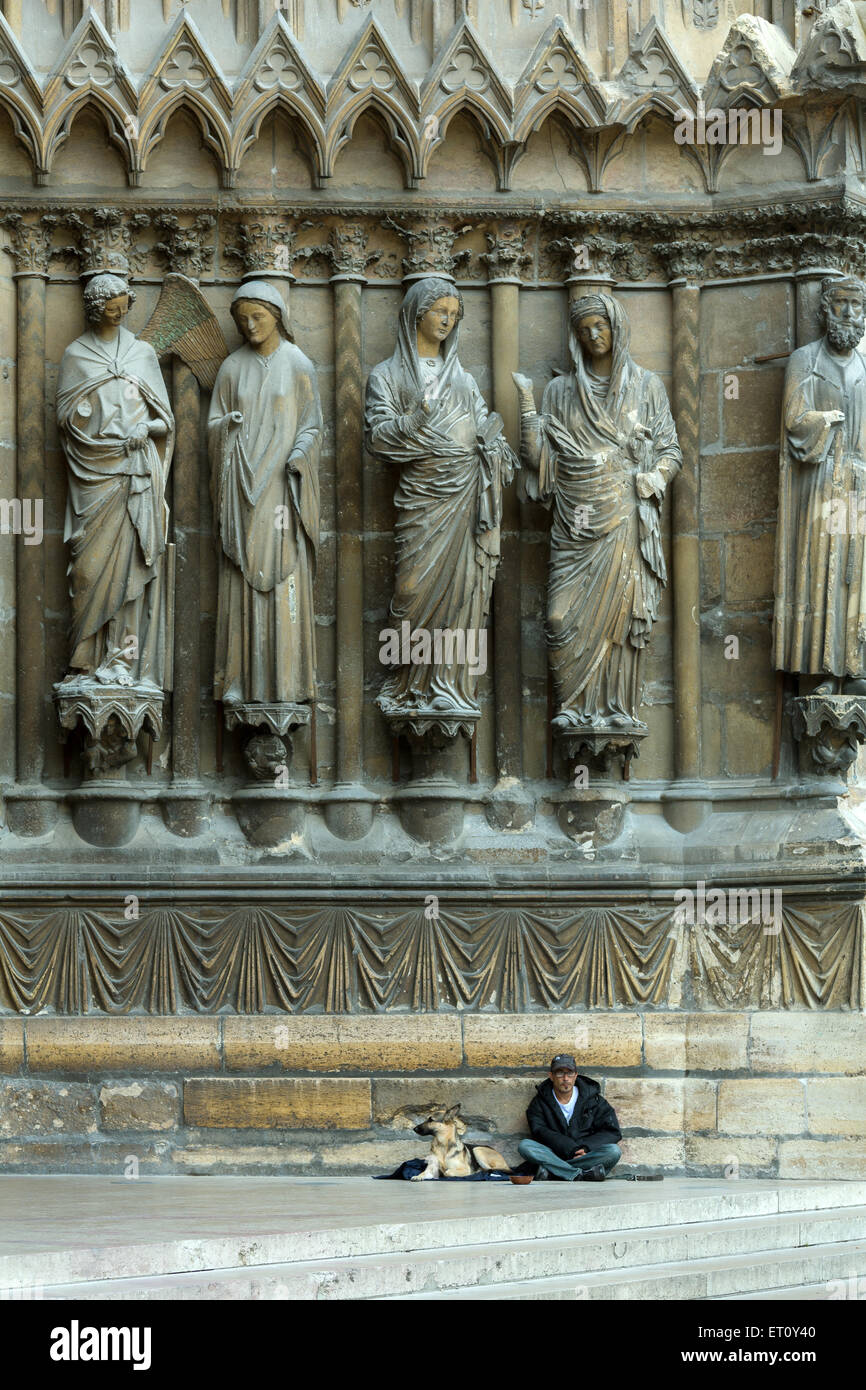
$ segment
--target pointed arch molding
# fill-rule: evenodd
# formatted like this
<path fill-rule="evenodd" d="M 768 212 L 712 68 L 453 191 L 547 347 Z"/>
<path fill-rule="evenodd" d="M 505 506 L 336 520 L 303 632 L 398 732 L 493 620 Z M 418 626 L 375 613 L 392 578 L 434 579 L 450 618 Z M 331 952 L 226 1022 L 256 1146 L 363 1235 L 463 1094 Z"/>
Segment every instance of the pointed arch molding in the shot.
<path fill-rule="evenodd" d="M 655 17 L 634 37 L 626 63 L 612 80 L 599 80 L 563 16 L 555 16 L 514 84 L 506 81 L 468 18 L 462 19 L 444 39 L 425 78 L 409 78 L 400 57 L 371 16 L 352 41 L 332 75 L 317 73 L 283 14 L 275 11 L 238 76 L 229 81 L 186 10 L 177 17 L 147 73 L 134 79 L 119 55 L 116 42 L 92 9 L 87 9 L 49 73 L 38 74 L 6 19 L 0 13 L 0 99 L 33 163 L 35 182 L 45 183 L 78 114 L 87 106 L 98 109 L 126 162 L 130 185 L 137 186 L 172 116 L 181 108 L 192 114 L 220 168 L 223 186 L 234 187 L 240 163 L 270 113 L 279 110 L 298 125 L 319 187 L 328 180 L 362 113 L 370 112 L 383 122 L 404 166 L 406 187 L 418 187 L 455 114 L 463 110 L 479 125 L 502 190 L 508 190 L 512 170 L 530 135 L 555 114 L 578 134 L 616 127 L 631 132 L 650 111 L 672 120 L 699 100 L 724 106 L 743 99 L 762 106 L 820 90 L 861 92 L 866 36 L 858 32 L 847 0 L 825 11 L 798 55 L 774 24 L 746 15 L 734 21 L 701 89 Z"/>

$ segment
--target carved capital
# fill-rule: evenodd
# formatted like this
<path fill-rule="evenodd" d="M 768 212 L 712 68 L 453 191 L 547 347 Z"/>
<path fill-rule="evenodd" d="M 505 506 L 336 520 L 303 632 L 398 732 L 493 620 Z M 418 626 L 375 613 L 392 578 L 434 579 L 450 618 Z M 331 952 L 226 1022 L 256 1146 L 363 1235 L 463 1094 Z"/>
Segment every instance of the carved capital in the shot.
<path fill-rule="evenodd" d="M 495 225 L 494 229 L 485 231 L 485 236 L 489 250 L 479 258 L 487 265 L 489 280 L 521 280 L 521 270 L 532 261 L 531 254 L 524 248 L 529 230 L 528 225 L 502 222 Z"/>
<path fill-rule="evenodd" d="M 127 278 L 132 270 L 141 268 L 147 253 L 145 248 L 135 241 L 136 234 L 151 223 L 149 214 L 127 212 L 114 208 L 97 208 L 84 217 L 73 211 L 64 215 L 63 222 L 73 231 L 77 243 L 70 253 L 77 259 L 81 276 L 88 279 L 99 273 L 111 272 Z"/>
<path fill-rule="evenodd" d="M 696 239 L 675 239 L 654 244 L 652 249 L 663 265 L 670 280 L 678 280 L 683 279 L 690 282 L 700 281 L 706 275 L 706 262 L 713 248 L 711 241 Z"/>
<path fill-rule="evenodd" d="M 153 249 L 164 258 L 169 271 L 186 275 L 191 280 L 198 281 L 205 270 L 211 267 L 214 254 L 212 233 L 216 220 L 213 215 L 204 213 L 197 216 L 190 222 L 183 223 L 175 214 L 159 214 L 153 220 L 161 239 Z"/>
<path fill-rule="evenodd" d="M 2 224 L 8 228 L 11 234 L 11 243 L 9 250 L 14 260 L 17 274 L 47 275 L 52 256 L 63 254 L 62 250 L 53 248 L 52 244 L 54 231 L 59 220 L 56 216 L 46 215 L 26 219 L 21 213 L 9 213 L 2 217 Z"/>
<path fill-rule="evenodd" d="M 549 250 L 559 258 L 562 276 L 566 284 L 586 282 L 608 282 L 612 284 L 616 278 L 615 263 L 619 248 L 617 242 L 613 237 L 594 232 L 577 232 L 573 235 L 549 242 Z"/>
<path fill-rule="evenodd" d="M 365 280 L 368 267 L 381 258 L 381 251 L 368 251 L 369 230 L 361 223 L 346 223 L 334 226 L 330 229 L 328 243 L 322 250 L 330 261 L 334 278 Z"/>
<path fill-rule="evenodd" d="M 386 216 L 383 224 L 399 232 L 408 245 L 408 253 L 402 260 L 404 279 L 409 281 L 429 276 L 442 276 L 453 279 L 455 270 L 470 259 L 470 252 L 466 250 L 455 253 L 453 249 L 456 239 L 470 230 L 469 226 L 456 226 L 427 219 L 409 219 L 400 223 Z"/>
<path fill-rule="evenodd" d="M 314 225 L 311 221 L 264 215 L 257 217 L 255 221 L 245 219 L 237 221 L 232 229 L 237 239 L 236 244 L 226 246 L 225 254 L 228 259 L 240 261 L 243 268 L 242 279 L 260 275 L 281 278 L 291 282 L 296 279 L 292 267 L 297 260 L 305 259 L 321 250 L 317 247 L 296 247 L 298 232 Z"/>

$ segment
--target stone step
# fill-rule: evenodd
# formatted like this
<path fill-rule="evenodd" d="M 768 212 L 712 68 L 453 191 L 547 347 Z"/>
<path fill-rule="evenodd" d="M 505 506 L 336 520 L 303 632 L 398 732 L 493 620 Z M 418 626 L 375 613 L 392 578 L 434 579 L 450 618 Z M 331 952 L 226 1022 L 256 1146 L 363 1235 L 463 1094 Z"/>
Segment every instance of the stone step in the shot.
<path fill-rule="evenodd" d="M 735 1299 L 747 1296 L 776 1299 L 776 1288 L 793 1289 L 808 1287 L 822 1292 L 812 1296 L 827 1298 L 831 1282 L 859 1279 L 866 1268 L 866 1241 L 852 1241 L 800 1249 L 727 1256 L 588 1274 L 511 1281 L 499 1284 L 386 1296 L 380 1301 L 636 1301 L 665 1300 L 669 1301 Z"/>
<path fill-rule="evenodd" d="M 530 1185 L 378 1182 L 348 1178 L 150 1178 L 138 1180 L 77 1177 L 0 1178 L 0 1290 L 216 1271 L 485 1245 L 507 1241 L 564 1240 L 581 1235 L 610 1237 L 658 1226 L 678 1231 L 704 1222 L 720 1223 L 764 1217 L 798 1217 L 866 1207 L 866 1182 L 708 1181 L 704 1179 L 678 1179 L 646 1185 L 618 1181 L 600 1184 L 534 1183 Z M 15 1215 L 26 1208 L 26 1222 Z"/>
<path fill-rule="evenodd" d="M 212 1298 L 375 1299 L 416 1295 L 565 1278 L 578 1279 L 589 1273 L 678 1265 L 736 1256 L 764 1263 L 776 1254 L 866 1245 L 866 1206 L 642 1228 L 624 1231 L 538 1237 L 519 1241 L 500 1241 L 438 1249 L 403 1250 L 325 1261 L 296 1261 L 256 1267 L 170 1273 L 150 1279 L 132 1277 L 56 1286 L 45 1291 L 45 1298 L 105 1299 L 158 1298 L 195 1299 Z"/>

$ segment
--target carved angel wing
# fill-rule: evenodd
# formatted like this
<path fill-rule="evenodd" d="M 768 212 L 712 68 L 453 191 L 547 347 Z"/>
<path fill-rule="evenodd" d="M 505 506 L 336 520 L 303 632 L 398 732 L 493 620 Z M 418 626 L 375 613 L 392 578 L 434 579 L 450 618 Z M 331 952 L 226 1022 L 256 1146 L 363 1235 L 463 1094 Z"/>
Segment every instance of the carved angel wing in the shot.
<path fill-rule="evenodd" d="M 212 389 L 218 369 L 229 350 L 217 320 L 199 289 L 189 277 L 172 271 L 165 276 L 159 300 L 148 322 L 138 337 L 151 344 L 160 359 L 170 354 L 178 357 L 188 365 L 202 387 Z"/>

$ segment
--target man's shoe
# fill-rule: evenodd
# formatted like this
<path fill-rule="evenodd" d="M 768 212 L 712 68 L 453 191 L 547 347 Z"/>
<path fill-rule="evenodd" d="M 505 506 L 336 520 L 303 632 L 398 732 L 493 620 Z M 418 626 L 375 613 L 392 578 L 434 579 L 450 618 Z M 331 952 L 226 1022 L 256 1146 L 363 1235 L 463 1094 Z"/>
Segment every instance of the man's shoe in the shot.
<path fill-rule="evenodd" d="M 580 1175 L 580 1180 L 586 1181 L 601 1182 L 605 1180 L 606 1176 L 605 1168 L 601 1165 L 597 1165 L 584 1170 Z"/>
<path fill-rule="evenodd" d="M 539 1165 L 534 1176 L 534 1181 L 543 1181 L 550 1180 L 550 1175 L 547 1169 L 543 1165 Z"/>

